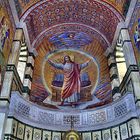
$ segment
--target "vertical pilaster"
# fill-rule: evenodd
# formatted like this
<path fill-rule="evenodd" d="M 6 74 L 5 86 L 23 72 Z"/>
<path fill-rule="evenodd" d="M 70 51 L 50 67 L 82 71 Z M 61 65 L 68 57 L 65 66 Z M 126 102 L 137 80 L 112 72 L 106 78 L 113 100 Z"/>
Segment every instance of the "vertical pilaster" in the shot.
<path fill-rule="evenodd" d="M 114 54 L 110 52 L 107 57 L 108 59 L 108 63 L 110 72 L 110 76 L 112 88 L 113 100 L 117 100 L 118 99 L 122 96 L 121 95 L 119 92 L 119 88 L 120 82 L 119 81 L 117 67 L 115 58 Z"/>
<path fill-rule="evenodd" d="M 121 30 L 121 34 L 123 43 L 122 44 L 124 54 L 126 62 L 127 69 L 130 65 L 136 65 L 136 61 L 133 49 L 132 45 L 128 31 L 128 29 L 124 29 L 126 28 L 122 29 Z"/>
<path fill-rule="evenodd" d="M 140 75 L 138 71 L 134 71 L 132 72 L 131 72 L 130 76 L 132 81 L 133 89 L 134 89 L 135 101 L 138 106 L 140 106 Z"/>
<path fill-rule="evenodd" d="M 25 75 L 23 84 L 24 88 L 24 92 L 23 95 L 25 98 L 29 98 L 28 97 L 30 93 L 32 80 L 33 71 L 34 67 L 34 63 L 35 57 L 34 53 L 30 52 L 29 53 L 28 58 L 26 66 Z"/>
<path fill-rule="evenodd" d="M 4 110 L 0 112 L 3 112 L 1 113 L 0 114 L 0 118 L 1 118 L 0 122 L 4 124 L 1 124 L 0 126 L 0 139 L 2 140 L 3 138 L 5 126 L 6 125 L 7 113 L 9 106 L 10 100 L 10 96 L 12 84 L 14 76 L 14 74 L 13 70 L 10 70 L 14 67 L 17 67 L 19 55 L 21 43 L 22 38 L 23 34 L 23 33 L 22 29 L 17 29 L 15 33 L 14 39 L 12 45 L 12 49 L 11 54 L 10 54 L 8 63 L 5 74 L 3 83 L 0 96 L 0 110 Z"/>
<path fill-rule="evenodd" d="M 3 131 L 5 128 L 7 115 L 4 113 L 0 113 L 0 139 L 3 140 L 4 135 Z"/>
<path fill-rule="evenodd" d="M 1 77 L 2 73 L 1 66 L 0 64 L 0 92 L 1 92 L 2 80 L 2 75 Z"/>
<path fill-rule="evenodd" d="M 133 66 L 133 68 L 134 70 L 136 66 L 137 68 L 137 65 L 133 49 L 129 34 L 128 29 L 121 29 L 121 34 L 123 42 L 123 50 L 126 62 L 127 68 L 130 68 L 128 67 Z M 133 70 L 130 75 L 130 77 L 132 81 L 133 89 L 135 97 L 135 101 L 138 106 L 140 106 L 140 93 L 139 95 L 140 91 L 140 76 L 139 71 L 135 71 Z"/>
<path fill-rule="evenodd" d="M 15 33 L 15 35 L 12 45 L 12 51 L 9 57 L 8 65 L 15 65 L 13 66 L 17 67 L 19 56 L 20 49 L 22 37 L 23 36 L 23 32 L 22 29 L 17 29 Z M 3 99 L 9 100 L 10 96 L 10 92 L 13 79 L 13 71 L 9 71 L 7 70 L 5 74 L 5 75 L 2 88 L 0 98 L 0 99 L 4 98 Z"/>
<path fill-rule="evenodd" d="M 21 45 L 20 54 L 18 63 L 17 70 L 18 73 L 22 83 L 23 83 L 25 72 L 26 65 L 27 61 L 28 53 L 28 49 L 26 45 L 25 40 Z"/>

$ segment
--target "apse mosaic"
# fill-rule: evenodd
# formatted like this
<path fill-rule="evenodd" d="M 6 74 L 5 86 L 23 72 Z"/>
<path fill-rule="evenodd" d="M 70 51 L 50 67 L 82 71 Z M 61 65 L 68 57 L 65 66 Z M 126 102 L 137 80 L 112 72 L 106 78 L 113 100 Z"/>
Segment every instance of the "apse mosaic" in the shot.
<path fill-rule="evenodd" d="M 139 9 L 140 5 L 140 2 L 137 2 L 134 12 L 132 16 L 132 18 L 129 25 L 129 31 L 130 35 L 134 50 L 137 61 L 137 62 L 140 68 L 140 7 Z"/>
<path fill-rule="evenodd" d="M 91 108 L 96 105 L 100 105 L 111 102 L 111 89 L 107 59 L 104 55 L 102 55 L 104 51 L 102 46 L 97 39 L 91 40 L 90 38 L 86 38 L 82 40 L 82 37 L 86 35 L 85 33 L 68 33 L 64 33 L 51 37 L 47 40 L 43 40 L 37 48 L 38 55 L 35 60 L 35 64 L 34 71 L 32 86 L 30 100 L 37 103 L 54 108 L 64 109 L 68 107 L 71 108 L 83 109 L 87 108 Z M 71 45 L 70 42 L 73 43 L 71 47 L 67 48 L 67 46 Z M 50 51 L 51 46 L 54 47 L 53 51 Z M 57 42 L 58 38 L 60 40 Z M 80 44 L 79 40 L 82 42 Z M 79 42 L 79 46 L 77 45 Z"/>
<path fill-rule="evenodd" d="M 85 33 L 81 32 L 77 33 L 78 32 L 65 32 L 58 35 L 55 35 L 49 39 L 50 42 L 59 49 L 64 48 L 70 48 L 74 47 L 75 48 L 79 48 L 86 45 L 90 44 L 92 41 L 91 37 Z"/>
<path fill-rule="evenodd" d="M 46 89 L 48 88 L 52 96 L 52 100 L 54 101 L 61 102 L 61 100 L 64 100 L 64 104 L 74 103 L 84 102 L 87 101 L 91 101 L 93 92 L 94 92 L 96 86 L 99 78 L 99 67 L 95 59 L 90 56 L 79 51 L 73 50 L 63 50 L 65 51 L 56 52 L 53 54 L 46 56 L 45 60 L 46 67 L 45 68 L 43 67 L 42 77 L 44 78 L 46 75 L 46 79 L 44 79 L 44 85 L 46 85 Z M 49 64 L 46 63 L 47 60 Z M 90 73 L 87 71 L 91 71 Z M 66 99 L 66 103 L 65 102 Z"/>
<path fill-rule="evenodd" d="M 102 47 L 105 51 L 109 45 L 109 41 L 108 43 L 103 36 L 96 31 L 89 27 L 89 26 L 82 25 L 80 24 L 66 23 L 64 24 L 63 24 L 51 27 L 50 29 L 44 30 L 44 33 L 38 36 L 36 40 L 33 41 L 32 46 L 35 48 L 41 43 L 43 39 L 46 39 L 50 41 L 51 45 L 48 45 L 52 47 L 49 49 L 52 50 L 53 50 L 53 48 L 52 46 L 55 46 L 60 49 L 64 47 L 69 48 L 70 48 L 74 47 L 78 49 L 79 48 L 83 48 L 85 44 L 86 45 L 90 44 L 94 39 L 94 38 L 98 38 L 98 40 L 102 45 Z M 60 46 L 63 45 L 63 47 Z M 79 42 L 79 47 L 78 45 Z"/>

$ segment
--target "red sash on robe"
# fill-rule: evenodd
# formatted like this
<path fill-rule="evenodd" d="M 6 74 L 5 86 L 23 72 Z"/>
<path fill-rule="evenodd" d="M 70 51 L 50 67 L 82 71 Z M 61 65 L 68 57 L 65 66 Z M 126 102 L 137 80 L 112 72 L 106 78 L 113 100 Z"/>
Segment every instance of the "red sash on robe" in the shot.
<path fill-rule="evenodd" d="M 72 69 L 70 70 L 64 70 L 64 80 L 61 93 L 61 98 L 64 99 L 69 97 L 74 93 L 80 93 L 81 82 L 80 81 L 80 69 L 78 64 L 72 63 Z"/>

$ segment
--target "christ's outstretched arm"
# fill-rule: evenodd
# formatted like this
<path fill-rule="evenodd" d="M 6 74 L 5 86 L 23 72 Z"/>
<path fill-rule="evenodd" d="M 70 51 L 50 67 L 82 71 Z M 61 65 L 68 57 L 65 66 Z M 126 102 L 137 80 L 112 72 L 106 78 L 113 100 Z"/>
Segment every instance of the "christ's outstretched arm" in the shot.
<path fill-rule="evenodd" d="M 48 63 L 52 66 L 58 69 L 59 69 L 63 70 L 63 66 L 64 67 L 62 63 L 56 63 L 50 60 L 48 60 Z"/>
<path fill-rule="evenodd" d="M 90 60 L 82 64 L 80 64 L 80 69 L 85 69 L 83 68 L 87 67 L 90 62 Z"/>

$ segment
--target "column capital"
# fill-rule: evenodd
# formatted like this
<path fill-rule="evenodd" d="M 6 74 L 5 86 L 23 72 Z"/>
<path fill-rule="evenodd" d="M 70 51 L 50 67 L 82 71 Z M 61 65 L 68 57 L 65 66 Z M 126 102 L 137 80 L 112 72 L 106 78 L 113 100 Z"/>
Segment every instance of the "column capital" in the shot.
<path fill-rule="evenodd" d="M 133 47 L 131 41 L 124 41 L 123 46 L 123 50 L 126 62 L 127 67 L 129 67 L 131 65 L 137 65 L 136 59 L 134 53 Z"/>
<path fill-rule="evenodd" d="M 29 48 L 29 55 L 34 57 L 34 59 L 37 55 L 38 57 L 38 53 L 35 48 Z M 30 55 L 31 54 L 33 55 Z"/>
<path fill-rule="evenodd" d="M 21 41 L 21 43 L 24 35 L 23 30 L 22 28 L 16 28 L 15 37 L 14 35 L 14 40 L 12 41 Z"/>
<path fill-rule="evenodd" d="M 19 57 L 20 49 L 21 46 L 20 41 L 13 41 L 12 46 L 12 51 L 9 57 L 8 64 L 12 64 L 16 66 L 17 67 Z"/>
<path fill-rule="evenodd" d="M 116 46 L 117 41 L 120 34 L 120 31 L 121 29 L 126 27 L 125 24 L 125 23 L 126 22 L 122 21 L 118 23 L 115 33 L 111 46 L 112 50 L 113 48 L 113 51 Z"/>
<path fill-rule="evenodd" d="M 108 47 L 105 52 L 104 54 L 107 58 L 109 55 L 109 54 L 113 54 L 114 49 L 110 47 Z"/>
<path fill-rule="evenodd" d="M 130 39 L 129 33 L 127 28 L 121 28 L 121 32 L 120 30 L 122 38 L 123 41 L 127 40 L 131 40 Z"/>

